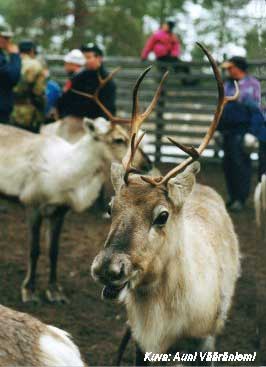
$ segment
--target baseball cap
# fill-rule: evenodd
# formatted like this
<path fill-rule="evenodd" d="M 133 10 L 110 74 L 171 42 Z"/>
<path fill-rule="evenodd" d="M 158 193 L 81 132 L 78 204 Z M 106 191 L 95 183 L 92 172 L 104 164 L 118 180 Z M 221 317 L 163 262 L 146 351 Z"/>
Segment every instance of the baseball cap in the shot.
<path fill-rule="evenodd" d="M 34 50 L 36 53 L 36 45 L 33 41 L 29 40 L 24 40 L 19 43 L 19 48 L 20 52 L 28 52 L 32 50 Z"/>
<path fill-rule="evenodd" d="M 79 49 L 74 49 L 69 52 L 69 53 L 65 55 L 64 60 L 64 62 L 69 63 L 70 63 L 82 66 L 85 65 L 86 61 L 85 57 Z"/>
<path fill-rule="evenodd" d="M 12 31 L 11 26 L 10 28 L 9 24 L 5 23 L 1 23 L 0 26 L 0 36 L 4 37 L 8 37 L 8 38 L 13 36 L 15 34 Z"/>
<path fill-rule="evenodd" d="M 81 51 L 84 52 L 93 52 L 97 55 L 99 56 L 103 56 L 103 52 L 101 48 L 96 44 L 92 42 L 85 44 L 81 46 Z"/>
<path fill-rule="evenodd" d="M 246 71 L 248 68 L 248 64 L 245 58 L 240 56 L 235 56 L 222 63 L 221 67 L 225 69 L 232 67 L 230 66 L 235 66 L 243 71 Z"/>

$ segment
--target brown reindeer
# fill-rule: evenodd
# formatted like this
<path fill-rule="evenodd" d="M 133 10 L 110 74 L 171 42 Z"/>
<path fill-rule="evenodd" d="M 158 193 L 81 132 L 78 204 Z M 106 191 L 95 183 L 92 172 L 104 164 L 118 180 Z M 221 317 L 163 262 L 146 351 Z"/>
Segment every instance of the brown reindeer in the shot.
<path fill-rule="evenodd" d="M 230 308 L 240 268 L 238 241 L 233 226 L 222 199 L 213 189 L 197 184 L 195 177 L 200 169 L 200 164 L 196 161 L 207 146 L 215 131 L 225 104 L 229 101 L 237 98 L 239 91 L 236 83 L 237 94 L 232 97 L 225 97 L 222 79 L 214 60 L 205 47 L 199 44 L 210 61 L 218 87 L 218 103 L 213 120 L 199 148 L 186 147 L 171 139 L 176 146 L 189 154 L 188 158 L 164 176 L 156 177 L 142 176 L 132 165 L 135 153 L 142 136 L 137 139 L 137 134 L 142 123 L 151 112 L 157 101 L 164 77 L 151 104 L 144 113 L 139 113 L 138 102 L 138 89 L 149 69 L 145 70 L 137 82 L 133 94 L 133 103 L 131 141 L 122 165 L 113 164 L 111 175 L 116 195 L 110 205 L 110 213 L 112 217 L 112 224 L 103 249 L 95 258 L 92 265 L 92 277 L 105 285 L 102 294 L 104 298 L 115 299 L 125 303 L 132 335 L 137 344 L 136 365 L 145 365 L 144 352 L 164 353 L 180 338 L 202 338 L 202 350 L 213 350 L 215 346 L 215 336 L 222 331 Z"/>
<path fill-rule="evenodd" d="M 0 305 L 0 322 L 1 326 L 0 331 L 0 367 L 13 366 L 36 366 L 51 367 L 55 366 L 68 367 L 76 366 L 77 367 L 84 367 L 86 366 L 81 356 L 78 348 L 73 342 L 69 334 L 64 331 L 53 326 L 47 325 L 27 314 L 16 311 Z"/>

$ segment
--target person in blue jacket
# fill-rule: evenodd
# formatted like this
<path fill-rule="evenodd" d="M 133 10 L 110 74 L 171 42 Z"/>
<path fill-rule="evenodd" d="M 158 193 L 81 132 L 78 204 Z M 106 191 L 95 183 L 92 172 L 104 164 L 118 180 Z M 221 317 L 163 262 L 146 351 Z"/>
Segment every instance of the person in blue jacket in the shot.
<path fill-rule="evenodd" d="M 251 176 L 252 175 L 250 154 L 245 149 L 244 142 L 246 133 L 254 135 L 261 143 L 266 142 L 266 128 L 264 118 L 261 109 L 261 89 L 259 81 L 248 73 L 248 65 L 246 59 L 238 55 L 223 63 L 222 67 L 226 69 L 228 77 L 229 77 L 225 84 L 225 92 L 229 97 L 235 93 L 234 80 L 238 81 L 240 91 L 240 95 L 237 101 L 231 102 L 226 105 L 219 124 L 218 129 L 223 134 L 223 148 L 224 152 L 223 165 L 229 199 L 227 205 L 229 210 L 234 211 L 240 211 L 244 206 L 250 192 Z"/>
<path fill-rule="evenodd" d="M 50 123 L 55 121 L 58 119 L 57 108 L 58 99 L 60 98 L 62 93 L 60 85 L 54 80 L 51 78 L 50 73 L 48 68 L 47 66 L 45 71 L 46 79 L 46 86 L 45 93 L 46 97 L 45 112 L 45 123 Z"/>
<path fill-rule="evenodd" d="M 20 59 L 18 46 L 11 42 L 11 38 L 13 34 L 8 24 L 1 23 L 0 26 L 0 123 L 8 123 L 9 119 L 13 106 L 13 90 L 14 86 L 18 83 L 20 77 L 21 67 L 21 59 Z"/>

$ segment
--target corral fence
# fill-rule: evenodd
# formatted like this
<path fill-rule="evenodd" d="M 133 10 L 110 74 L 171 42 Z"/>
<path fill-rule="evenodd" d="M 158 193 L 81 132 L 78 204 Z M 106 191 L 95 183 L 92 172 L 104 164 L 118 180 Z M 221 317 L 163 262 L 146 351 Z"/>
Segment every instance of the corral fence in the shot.
<path fill-rule="evenodd" d="M 200 143 L 213 116 L 217 101 L 217 91 L 216 84 L 209 62 L 190 62 L 177 66 L 177 70 L 173 70 L 172 66 L 168 65 L 170 72 L 158 104 L 156 108 L 143 127 L 147 134 L 146 152 L 157 162 L 167 162 L 176 161 L 184 155 L 181 151 L 167 140 L 167 135 L 184 144 L 198 146 Z M 111 70 L 119 66 L 123 67 L 114 78 L 117 85 L 117 115 L 129 118 L 132 106 L 132 92 L 134 84 L 140 74 L 149 64 L 134 58 L 108 57 L 105 63 L 108 69 Z M 162 75 L 162 66 L 156 63 L 145 79 L 140 89 L 140 103 L 143 110 L 150 102 Z M 266 106 L 266 60 L 261 61 L 250 61 L 250 72 L 260 80 L 262 85 L 262 97 L 263 105 Z M 50 68 L 51 76 L 61 84 L 66 80 L 61 56 L 47 56 L 47 61 Z M 213 139 L 203 156 L 215 161 L 219 160 L 223 154 Z M 257 156 L 255 151 L 252 156 L 255 160 Z"/>

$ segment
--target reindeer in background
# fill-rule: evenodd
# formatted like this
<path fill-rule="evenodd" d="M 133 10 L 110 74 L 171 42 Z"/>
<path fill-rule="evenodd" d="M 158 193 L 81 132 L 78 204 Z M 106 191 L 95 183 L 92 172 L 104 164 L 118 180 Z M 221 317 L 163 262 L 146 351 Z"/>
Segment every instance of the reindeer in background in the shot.
<path fill-rule="evenodd" d="M 23 302 L 38 301 L 36 293 L 36 274 L 37 264 L 40 253 L 40 233 L 42 224 L 45 218 L 47 224 L 47 235 L 50 252 L 50 270 L 49 283 L 46 292 L 47 299 L 52 302 L 68 302 L 61 287 L 57 282 L 57 266 L 59 247 L 59 242 L 65 215 L 69 209 L 81 212 L 91 207 L 101 193 L 106 177 L 105 173 L 110 166 L 110 150 L 106 141 L 106 133 L 102 131 L 102 125 L 99 129 L 92 120 L 84 119 L 82 127 L 83 131 L 82 136 L 75 143 L 71 144 L 58 136 L 33 134 L 23 130 L 0 124 L 0 194 L 17 198 L 20 202 L 26 206 L 29 225 L 29 239 L 30 245 L 27 274 L 21 289 Z M 146 166 L 147 158 L 139 148 L 136 159 L 136 164 L 140 169 Z"/>
<path fill-rule="evenodd" d="M 120 162 L 126 152 L 129 141 L 128 128 L 130 125 L 131 120 L 114 116 L 102 102 L 99 97 L 100 92 L 105 86 L 115 75 L 121 68 L 115 68 L 104 80 L 99 74 L 99 85 L 94 94 L 85 93 L 77 90 L 71 90 L 75 93 L 92 100 L 99 106 L 107 117 L 107 121 L 105 118 L 101 117 L 94 119 L 95 130 L 101 135 L 101 138 L 106 147 L 109 152 L 108 161 L 104 175 L 105 181 L 102 194 L 103 198 L 104 210 L 113 193 L 113 190 L 110 179 L 110 173 L 111 163 L 114 161 Z M 53 123 L 43 126 L 41 130 L 41 134 L 50 135 L 57 135 L 71 143 L 75 143 L 85 135 L 86 131 L 84 127 L 83 118 L 71 116 L 69 116 Z M 158 173 L 149 158 L 140 147 L 138 151 L 138 156 L 135 163 L 140 170 L 147 172 L 151 171 Z"/>
<path fill-rule="evenodd" d="M 145 112 L 139 114 L 138 99 L 138 89 L 150 67 L 141 75 L 134 88 L 131 136 L 128 150 L 121 164 L 113 164 L 111 174 L 116 197 L 111 201 L 109 210 L 112 217 L 112 224 L 103 249 L 95 258 L 92 265 L 92 277 L 104 285 L 102 297 L 112 299 L 116 299 L 125 304 L 132 335 L 137 345 L 136 365 L 144 365 L 144 352 L 164 353 L 180 338 L 201 338 L 203 350 L 215 350 L 215 336 L 222 331 L 231 305 L 237 279 L 240 272 L 240 257 L 237 237 L 231 220 L 227 212 L 222 198 L 211 188 L 196 184 L 196 175 L 200 169 L 200 164 L 196 161 L 205 149 L 213 136 L 225 104 L 229 101 L 237 98 L 239 91 L 236 83 L 236 95 L 232 97 L 225 97 L 222 79 L 215 61 L 205 47 L 198 44 L 206 55 L 212 67 L 218 88 L 218 103 L 213 120 L 199 148 L 187 147 L 170 138 L 171 142 L 190 156 L 164 176 L 154 177 L 143 175 L 134 168 L 133 162 L 134 156 L 143 135 L 138 137 L 139 128 L 155 107 L 166 73 L 163 78 L 152 102 Z"/>

